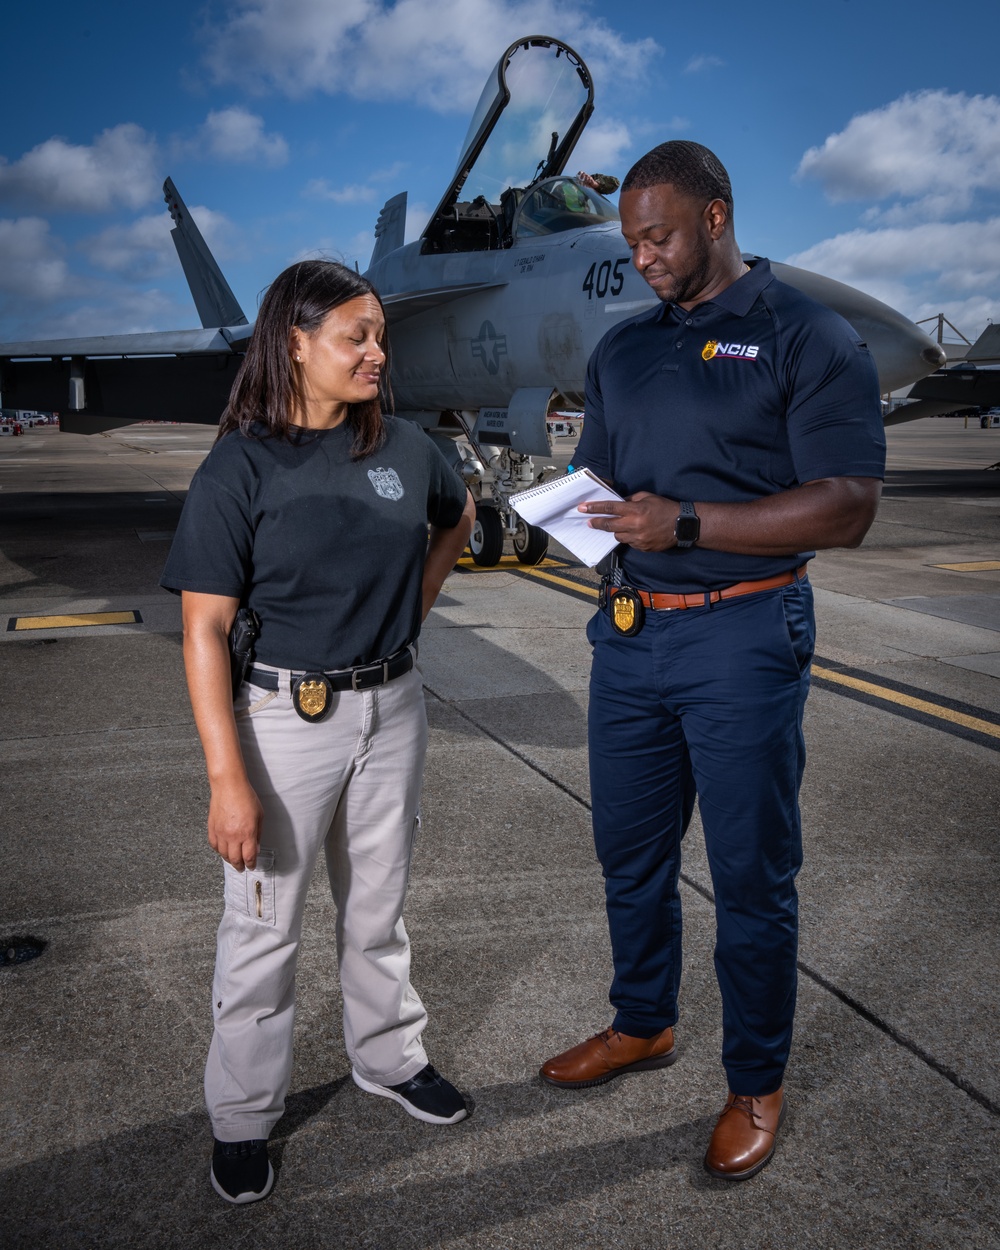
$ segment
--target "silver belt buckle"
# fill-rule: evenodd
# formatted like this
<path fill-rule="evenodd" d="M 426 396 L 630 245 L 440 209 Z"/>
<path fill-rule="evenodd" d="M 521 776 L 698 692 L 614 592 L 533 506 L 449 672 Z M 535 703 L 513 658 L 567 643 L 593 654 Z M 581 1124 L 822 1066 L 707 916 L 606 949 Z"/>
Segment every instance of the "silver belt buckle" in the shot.
<path fill-rule="evenodd" d="M 357 692 L 380 685 L 386 684 L 389 679 L 388 674 L 388 661 L 384 660 L 379 664 L 373 664 L 356 669 L 351 674 L 351 685 L 352 691 Z M 359 686 L 358 679 L 362 675 L 366 676 L 378 671 L 380 668 L 382 672 L 382 678 L 380 682 L 375 682 L 368 686 Z"/>

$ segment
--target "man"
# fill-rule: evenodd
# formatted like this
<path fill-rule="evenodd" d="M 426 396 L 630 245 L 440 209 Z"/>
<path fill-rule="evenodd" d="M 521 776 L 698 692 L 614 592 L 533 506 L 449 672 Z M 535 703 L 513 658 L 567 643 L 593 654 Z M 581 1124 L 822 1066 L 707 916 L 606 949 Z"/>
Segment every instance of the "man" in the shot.
<path fill-rule="evenodd" d="M 802 860 L 798 796 L 804 762 L 802 719 L 814 642 L 812 595 L 804 567 L 816 549 L 859 545 L 875 517 L 885 463 L 876 368 L 865 345 L 842 318 L 773 278 L 767 260 L 743 261 L 734 234 L 729 176 L 714 154 L 697 143 L 676 140 L 656 147 L 628 172 L 620 197 L 621 227 L 636 267 L 657 294 L 661 306 L 612 328 L 595 350 L 588 369 L 585 426 L 575 461 L 614 484 L 626 502 L 581 504 L 592 526 L 615 533 L 621 565 L 605 581 L 603 606 L 587 628 L 593 646 L 589 738 L 595 844 L 604 873 L 614 969 L 610 999 L 617 1012 L 610 1028 L 543 1064 L 541 1077 L 559 1088 L 579 1088 L 672 1063 L 681 963 L 680 848 L 697 793 L 714 887 L 717 924 L 716 969 L 723 1000 L 723 1061 L 730 1092 L 705 1156 L 707 1171 L 726 1180 L 747 1180 L 770 1160 L 785 1108 L 783 1077 L 791 1040 L 796 985 L 797 903 L 794 880 Z"/>

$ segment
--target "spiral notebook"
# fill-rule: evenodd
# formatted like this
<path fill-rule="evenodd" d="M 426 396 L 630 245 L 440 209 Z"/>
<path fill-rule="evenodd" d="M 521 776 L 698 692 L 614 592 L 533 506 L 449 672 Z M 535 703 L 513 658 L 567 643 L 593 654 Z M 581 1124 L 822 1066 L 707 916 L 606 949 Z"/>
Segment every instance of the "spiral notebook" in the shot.
<path fill-rule="evenodd" d="M 619 545 L 613 533 L 591 528 L 588 523 L 592 515 L 577 511 L 577 504 L 590 501 L 622 501 L 622 497 L 609 487 L 586 467 L 567 475 L 511 496 L 509 503 L 524 520 L 543 529 L 591 568 Z"/>

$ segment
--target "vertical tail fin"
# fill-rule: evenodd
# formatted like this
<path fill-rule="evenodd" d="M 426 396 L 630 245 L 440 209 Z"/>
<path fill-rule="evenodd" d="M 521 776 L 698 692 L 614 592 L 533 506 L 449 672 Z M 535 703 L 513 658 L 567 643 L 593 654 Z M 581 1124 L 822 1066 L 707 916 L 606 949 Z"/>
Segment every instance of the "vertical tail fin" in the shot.
<path fill-rule="evenodd" d="M 407 200 L 407 192 L 401 192 L 387 201 L 381 211 L 374 230 L 376 241 L 369 264 L 369 268 L 392 252 L 403 246 L 405 238 L 405 227 Z"/>
<path fill-rule="evenodd" d="M 970 362 L 979 360 L 986 361 L 995 361 L 1000 359 L 1000 324 L 989 324 L 964 357 L 965 361 Z"/>
<path fill-rule="evenodd" d="M 247 319 L 171 179 L 167 178 L 163 186 L 164 198 L 176 227 L 170 232 L 203 328 L 211 328 L 249 324 Z"/>

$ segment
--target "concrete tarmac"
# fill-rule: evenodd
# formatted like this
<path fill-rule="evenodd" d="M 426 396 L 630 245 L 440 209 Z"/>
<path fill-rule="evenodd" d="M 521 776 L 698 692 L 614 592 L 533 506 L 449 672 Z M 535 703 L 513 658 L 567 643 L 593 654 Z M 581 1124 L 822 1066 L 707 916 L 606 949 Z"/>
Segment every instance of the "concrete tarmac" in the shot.
<path fill-rule="evenodd" d="M 609 1024 L 610 951 L 589 824 L 585 720 L 589 655 L 582 630 L 594 607 L 594 576 L 557 551 L 541 569 L 455 570 L 425 628 L 420 652 L 432 736 L 408 908 L 415 983 L 431 1014 L 426 1039 L 431 1060 L 475 1101 L 473 1117 L 454 1128 L 425 1126 L 354 1086 L 342 1042 L 332 906 L 316 877 L 299 967 L 295 1067 L 288 1109 L 271 1142 L 278 1180 L 268 1201 L 237 1209 L 221 1202 L 208 1183 L 211 1136 L 200 1092 L 222 871 L 203 834 L 208 789 L 182 677 L 178 602 L 156 584 L 190 476 L 211 444 L 212 430 L 146 426 L 88 439 L 42 428 L 0 441 L 0 835 L 4 869 L 0 900 L 0 1247 L 168 1247 L 577 1248 L 995 1248 L 1000 1246 L 1000 1075 L 996 1061 L 1000 960 L 996 913 L 1000 787 L 1000 478 L 1000 433 L 934 419 L 890 430 L 890 474 L 878 522 L 859 551 L 822 553 L 811 565 L 820 623 L 814 686 L 808 708 L 800 992 L 796 1036 L 786 1084 L 790 1110 L 772 1165 L 744 1185 L 712 1180 L 700 1161 L 725 1095 L 710 883 L 697 819 L 684 845 L 685 969 L 675 1066 L 574 1093 L 541 1085 L 539 1062 Z M 131 612 L 130 624 L 31 619 Z"/>

